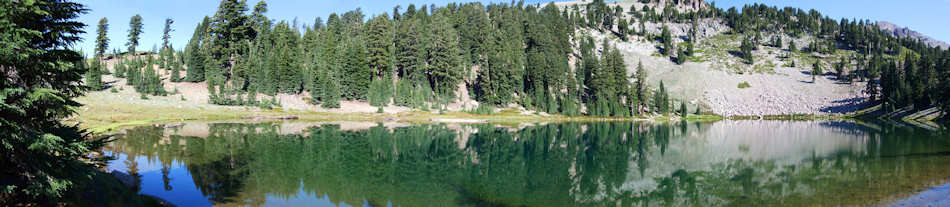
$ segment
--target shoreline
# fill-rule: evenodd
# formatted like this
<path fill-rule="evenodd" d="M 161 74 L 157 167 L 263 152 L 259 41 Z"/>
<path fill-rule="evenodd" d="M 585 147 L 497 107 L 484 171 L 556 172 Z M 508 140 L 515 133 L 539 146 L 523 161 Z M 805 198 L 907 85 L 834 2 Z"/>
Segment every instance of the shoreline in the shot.
<path fill-rule="evenodd" d="M 267 109 L 243 106 L 226 106 L 206 104 L 194 104 L 187 102 L 152 102 L 133 99 L 106 99 L 99 96 L 86 96 L 79 99 L 83 106 L 76 108 L 77 114 L 65 120 L 68 123 L 77 124 L 95 134 L 108 133 L 121 128 L 154 124 L 162 124 L 186 122 L 247 121 L 269 122 L 291 121 L 351 121 L 374 122 L 399 122 L 416 124 L 449 123 L 486 123 L 515 125 L 526 122 L 603 122 L 608 121 L 659 122 L 687 121 L 692 122 L 713 122 L 721 120 L 792 120 L 796 121 L 819 120 L 891 120 L 902 121 L 931 128 L 939 128 L 938 120 L 923 120 L 891 119 L 875 115 L 881 107 L 871 107 L 851 113 L 841 114 L 798 114 L 731 116 L 723 116 L 715 114 L 689 115 L 685 118 L 674 114 L 626 117 L 607 117 L 551 115 L 515 109 L 506 109 L 490 114 L 478 114 L 455 110 L 442 113 L 435 111 L 407 110 L 387 110 L 381 113 L 360 111 L 356 112 L 322 111 L 303 109 L 287 109 L 283 108 Z"/>
<path fill-rule="evenodd" d="M 224 106 L 211 107 L 191 106 L 160 106 L 144 107 L 133 104 L 93 104 L 89 103 L 77 109 L 77 115 L 65 121 L 77 124 L 95 134 L 111 132 L 121 128 L 155 124 L 164 124 L 186 122 L 245 121 L 271 122 L 292 121 L 352 121 L 375 122 L 400 122 L 416 124 L 449 123 L 473 123 L 516 124 L 526 122 L 601 122 L 622 121 L 645 122 L 671 122 L 678 121 L 701 122 L 713 122 L 723 120 L 861 120 L 860 115 L 852 114 L 817 115 L 806 114 L 784 115 L 744 116 L 696 115 L 690 114 L 685 118 L 675 115 L 638 116 L 630 117 L 600 117 L 529 114 L 511 110 L 506 110 L 492 114 L 478 114 L 454 111 L 441 113 L 437 112 L 416 110 L 392 113 L 347 112 L 342 113 L 295 110 L 272 109 L 268 110 L 250 107 Z"/>

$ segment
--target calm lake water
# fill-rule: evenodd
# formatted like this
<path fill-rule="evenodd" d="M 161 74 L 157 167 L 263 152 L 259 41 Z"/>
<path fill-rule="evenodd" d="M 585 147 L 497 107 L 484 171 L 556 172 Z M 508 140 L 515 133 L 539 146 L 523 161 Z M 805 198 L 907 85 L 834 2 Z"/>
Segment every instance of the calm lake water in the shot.
<path fill-rule="evenodd" d="M 650 124 L 646 123 L 592 123 L 536 124 L 517 126 L 480 125 L 421 125 L 358 123 L 227 123 L 187 124 L 173 127 L 149 126 L 126 129 L 106 150 L 116 158 L 108 168 L 132 175 L 140 193 L 158 197 L 180 206 L 637 206 L 835 206 L 911 204 L 920 196 L 925 200 L 950 194 L 942 190 L 950 179 L 950 133 L 898 124 L 813 121 L 721 121 L 713 123 Z"/>

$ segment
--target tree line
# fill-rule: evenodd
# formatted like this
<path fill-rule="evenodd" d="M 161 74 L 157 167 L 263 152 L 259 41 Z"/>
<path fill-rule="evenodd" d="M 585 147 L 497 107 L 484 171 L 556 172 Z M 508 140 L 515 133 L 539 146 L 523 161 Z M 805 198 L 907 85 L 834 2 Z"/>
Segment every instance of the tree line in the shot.
<path fill-rule="evenodd" d="M 397 105 L 425 110 L 442 109 L 465 93 L 480 103 L 476 112 L 490 112 L 492 108 L 514 103 L 541 112 L 575 115 L 584 114 L 602 116 L 629 116 L 649 111 L 667 113 L 647 99 L 669 96 L 664 91 L 647 87 L 645 69 L 636 74 L 627 73 L 622 54 L 609 42 L 598 43 L 579 29 L 611 30 L 615 22 L 620 22 L 623 31 L 627 31 L 623 7 L 609 7 L 600 0 L 578 7 L 560 8 L 552 4 L 526 5 L 522 2 L 508 4 L 454 3 L 441 7 L 433 5 L 394 7 L 391 15 L 383 13 L 366 20 L 360 9 L 330 15 L 326 21 L 317 17 L 312 25 L 301 25 L 296 21 L 277 21 L 267 18 L 267 2 L 261 1 L 250 10 L 243 0 L 222 0 L 214 16 L 206 16 L 195 28 L 191 38 L 183 51 L 175 51 L 167 42 L 171 19 L 166 20 L 162 46 L 157 60 L 132 58 L 114 66 L 115 76 L 130 78 L 126 81 L 144 95 L 165 95 L 152 63 L 169 73 L 170 81 L 205 82 L 210 92 L 209 101 L 214 104 L 270 107 L 278 104 L 260 97 L 284 94 L 299 94 L 307 97 L 310 103 L 329 108 L 340 107 L 340 100 L 367 101 L 374 106 Z M 645 35 L 642 21 L 683 21 L 709 15 L 708 11 L 682 13 L 668 9 L 659 15 L 646 5 L 643 9 L 630 8 L 631 23 L 641 17 L 641 32 L 618 33 L 624 41 L 628 35 Z M 141 29 L 141 16 L 134 16 L 130 21 L 128 50 L 134 51 Z M 103 35 L 108 26 L 104 18 L 101 22 L 96 54 L 101 57 L 109 41 Z M 664 26 L 664 35 L 658 36 L 672 56 L 672 38 Z M 93 80 L 109 72 L 97 63 L 91 63 Z M 676 60 L 680 65 L 693 50 L 690 42 L 688 51 L 679 50 Z M 104 88 L 99 81 L 90 81 L 98 89 Z M 667 99 L 662 105 L 672 105 Z"/>
<path fill-rule="evenodd" d="M 543 5 L 507 4 L 455 3 L 440 7 L 433 5 L 394 7 L 392 13 L 383 13 L 366 20 L 361 9 L 330 15 L 325 22 L 317 17 L 312 25 L 301 25 L 296 21 L 275 21 L 266 17 L 267 3 L 261 1 L 250 10 L 243 1 L 223 0 L 214 16 L 207 17 L 197 26 L 191 39 L 180 55 L 187 67 L 181 81 L 205 82 L 209 88 L 212 103 L 226 105 L 257 105 L 259 95 L 298 94 L 309 96 L 310 103 L 330 108 L 339 107 L 341 100 L 367 101 L 374 106 L 398 105 L 427 110 L 442 109 L 445 105 L 456 101 L 460 93 L 466 93 L 483 106 L 503 106 L 514 103 L 543 112 L 579 115 L 585 105 L 589 115 L 624 116 L 635 114 L 641 95 L 631 92 L 632 74 L 628 74 L 621 53 L 608 42 L 594 44 L 593 39 L 575 31 L 579 28 L 589 26 L 576 23 L 577 14 L 550 4 Z M 573 68 L 569 63 L 572 58 L 576 60 Z M 573 51 L 580 47 L 579 55 Z"/>
<path fill-rule="evenodd" d="M 462 93 L 466 93 L 486 108 L 514 103 L 542 112 L 578 115 L 585 108 L 588 115 L 624 116 L 646 111 L 663 112 L 653 99 L 668 96 L 639 82 L 647 77 L 611 68 L 626 68 L 622 58 L 609 43 L 593 44 L 580 29 L 590 29 L 613 33 L 624 42 L 631 36 L 642 36 L 661 43 L 660 52 L 682 65 L 693 52 L 697 22 L 704 18 L 721 18 L 737 33 L 745 35 L 738 54 L 749 64 L 753 63 L 752 51 L 761 45 L 783 48 L 789 52 L 811 52 L 829 55 L 840 49 L 857 50 L 857 55 L 831 63 L 836 78 L 842 82 L 869 81 L 867 90 L 872 100 L 896 106 L 909 106 L 906 96 L 924 93 L 932 101 L 917 101 L 918 104 L 945 105 L 947 98 L 939 84 L 913 83 L 908 85 L 929 85 L 913 91 L 890 80 L 947 82 L 946 54 L 914 40 L 895 37 L 882 31 L 868 20 L 833 20 L 817 12 L 788 7 L 781 9 L 758 4 L 724 10 L 715 7 L 714 3 L 696 10 L 680 12 L 674 6 L 689 1 L 671 2 L 661 8 L 609 6 L 601 0 L 560 8 L 554 5 L 496 4 L 485 6 L 479 3 L 451 4 L 441 7 L 433 5 L 394 7 L 392 13 L 383 13 L 366 20 L 359 8 L 341 15 L 331 14 L 326 22 L 317 17 L 312 25 L 300 25 L 297 20 L 276 22 L 266 16 L 267 2 L 260 2 L 251 9 L 240 0 L 223 0 L 214 16 L 206 17 L 196 28 L 184 51 L 164 50 L 160 64 L 174 63 L 187 65 L 187 69 L 170 67 L 173 73 L 172 81 L 205 82 L 209 88 L 212 103 L 226 105 L 261 105 L 260 95 L 297 94 L 308 96 L 311 103 L 330 108 L 339 107 L 341 100 L 367 101 L 374 106 L 398 105 L 427 110 L 439 109 L 452 102 Z M 643 22 L 689 23 L 691 27 L 682 44 L 676 45 L 667 27 L 663 26 L 660 34 L 650 34 Z M 792 39 L 785 43 L 782 34 L 797 38 L 812 34 L 816 39 L 800 49 Z M 903 68 L 922 64 L 905 64 L 907 54 L 914 54 L 910 61 L 927 60 L 922 69 L 906 72 Z M 873 59 L 878 58 L 899 66 L 899 72 L 886 72 Z M 814 76 L 825 74 L 820 60 L 810 65 Z M 641 85 L 641 89 L 631 90 L 634 85 Z M 926 73 L 936 74 L 921 79 Z"/>

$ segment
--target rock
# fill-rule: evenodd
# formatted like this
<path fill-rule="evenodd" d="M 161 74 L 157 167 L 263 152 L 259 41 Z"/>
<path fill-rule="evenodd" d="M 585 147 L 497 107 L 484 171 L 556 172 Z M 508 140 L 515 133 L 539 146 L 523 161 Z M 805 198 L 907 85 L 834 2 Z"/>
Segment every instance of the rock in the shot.
<path fill-rule="evenodd" d="M 279 116 L 263 116 L 257 115 L 259 116 L 247 116 L 241 117 L 241 119 L 260 120 L 295 120 L 299 119 L 299 117 L 291 115 Z"/>
<path fill-rule="evenodd" d="M 436 118 L 433 118 L 429 119 L 429 121 L 434 122 L 453 123 L 488 123 L 488 120 L 467 119 L 446 119 Z"/>
<path fill-rule="evenodd" d="M 137 185 L 136 179 L 132 176 L 123 172 L 117 170 L 113 170 L 108 172 L 107 173 L 118 179 L 122 184 L 131 189 L 136 187 Z"/>
<path fill-rule="evenodd" d="M 175 123 L 171 124 L 166 124 L 162 127 L 165 128 L 176 128 L 180 127 L 184 125 L 183 123 Z"/>

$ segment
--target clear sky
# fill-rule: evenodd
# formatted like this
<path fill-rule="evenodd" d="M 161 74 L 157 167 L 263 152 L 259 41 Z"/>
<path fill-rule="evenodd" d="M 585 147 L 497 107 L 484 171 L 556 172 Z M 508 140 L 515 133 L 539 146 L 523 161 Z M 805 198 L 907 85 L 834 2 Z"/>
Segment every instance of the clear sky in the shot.
<path fill-rule="evenodd" d="M 96 26 L 100 18 L 107 17 L 110 25 L 108 32 L 110 43 L 110 51 L 114 48 L 125 50 L 130 17 L 138 13 L 143 16 L 144 30 L 138 48 L 149 50 L 154 45 L 161 44 L 161 37 L 165 19 L 170 18 L 174 20 L 171 42 L 176 49 L 182 49 L 190 38 L 195 26 L 200 22 L 203 17 L 213 15 L 217 8 L 219 0 L 79 0 L 91 10 L 86 14 L 80 16 L 80 21 L 86 24 L 87 33 L 81 36 L 85 39 L 76 46 L 89 54 L 93 51 Z M 886 20 L 907 27 L 943 41 L 950 41 L 950 4 L 950 0 L 796 0 L 718 0 L 716 6 L 725 8 L 758 2 L 781 7 L 790 6 L 806 9 L 813 8 L 836 19 L 843 17 L 875 20 Z M 511 2 L 511 0 L 269 0 L 267 17 L 276 20 L 286 20 L 291 21 L 296 17 L 301 24 L 311 24 L 317 16 L 325 20 L 330 13 L 342 13 L 360 7 L 367 18 L 383 12 L 391 12 L 394 5 L 402 5 L 402 12 L 410 2 L 416 4 L 418 9 L 421 4 L 443 6 L 451 2 L 465 2 L 478 1 L 486 3 L 493 2 Z M 529 4 L 550 2 L 550 0 L 524 0 Z M 260 0 L 248 0 L 249 10 Z"/>

